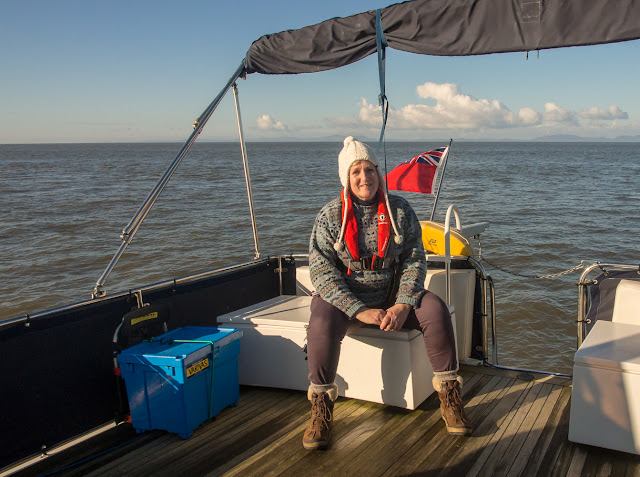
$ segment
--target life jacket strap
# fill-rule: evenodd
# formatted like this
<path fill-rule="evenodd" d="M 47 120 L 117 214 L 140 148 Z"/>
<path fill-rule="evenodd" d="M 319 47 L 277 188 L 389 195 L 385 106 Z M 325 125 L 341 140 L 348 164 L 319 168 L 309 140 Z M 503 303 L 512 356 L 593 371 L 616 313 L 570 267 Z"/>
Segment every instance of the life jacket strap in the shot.
<path fill-rule="evenodd" d="M 376 256 L 371 257 L 365 257 L 358 260 L 355 260 L 347 258 L 341 260 L 345 267 L 353 271 L 376 270 L 381 270 L 391 268 L 395 262 L 395 257 L 387 258 L 383 258 Z"/>

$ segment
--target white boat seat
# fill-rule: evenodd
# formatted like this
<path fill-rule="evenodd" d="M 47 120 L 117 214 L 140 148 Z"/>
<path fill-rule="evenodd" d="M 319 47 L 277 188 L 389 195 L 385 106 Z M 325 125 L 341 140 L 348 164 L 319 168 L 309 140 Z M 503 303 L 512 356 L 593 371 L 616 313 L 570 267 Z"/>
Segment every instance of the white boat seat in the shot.
<path fill-rule="evenodd" d="M 609 275 L 597 281 L 597 300 L 592 299 L 592 305 L 589 314 L 595 323 L 574 357 L 573 380 L 569 434 L 570 441 L 636 454 L 640 454 L 640 402 L 637 397 L 640 391 L 640 280 L 628 279 L 629 275 L 625 278 Z"/>
<path fill-rule="evenodd" d="M 451 271 L 452 295 L 452 302 L 456 315 L 456 335 L 458 354 L 458 358 L 460 362 L 470 358 L 472 350 L 472 325 L 474 306 L 474 299 L 476 279 L 475 270 L 471 269 L 456 269 Z M 445 269 L 429 268 L 427 274 L 424 285 L 426 289 L 434 293 L 444 300 L 446 295 L 446 276 Z M 296 295 L 301 296 L 309 296 L 315 289 L 311 282 L 308 266 L 296 267 Z"/>
<path fill-rule="evenodd" d="M 574 362 L 569 432 L 568 437 L 570 441 L 636 454 L 640 454 L 640 387 L 640 325 L 601 320 L 596 323 L 575 355 Z"/>
<path fill-rule="evenodd" d="M 432 382 L 433 372 L 425 351 L 422 334 L 415 330 L 402 330 L 395 332 L 387 332 L 371 327 L 362 327 L 350 331 L 342 343 L 340 360 L 336 379 L 339 395 L 411 409 L 416 409 L 433 391 Z M 306 391 L 309 385 L 306 355 L 303 351 L 306 341 L 306 334 L 310 313 L 309 308 L 312 296 L 280 296 L 218 317 L 219 324 L 242 330 L 243 335 L 238 363 L 240 384 Z"/>

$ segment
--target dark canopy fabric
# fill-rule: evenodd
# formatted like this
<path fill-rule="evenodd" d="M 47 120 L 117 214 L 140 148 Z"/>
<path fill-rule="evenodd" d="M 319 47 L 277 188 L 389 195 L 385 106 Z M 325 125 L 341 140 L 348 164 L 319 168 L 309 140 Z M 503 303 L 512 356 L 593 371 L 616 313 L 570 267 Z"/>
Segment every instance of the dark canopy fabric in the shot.
<path fill-rule="evenodd" d="M 552 48 L 616 42 L 640 38 L 640 0 L 414 0 L 385 7 L 381 15 L 382 28 L 390 48 L 420 54 L 446 56 L 461 56 L 520 51 L 530 51 Z M 370 11 L 343 18 L 334 18 L 315 25 L 261 37 L 252 44 L 245 59 L 246 73 L 287 74 L 314 72 L 337 68 L 360 60 L 376 51 L 376 11 Z"/>

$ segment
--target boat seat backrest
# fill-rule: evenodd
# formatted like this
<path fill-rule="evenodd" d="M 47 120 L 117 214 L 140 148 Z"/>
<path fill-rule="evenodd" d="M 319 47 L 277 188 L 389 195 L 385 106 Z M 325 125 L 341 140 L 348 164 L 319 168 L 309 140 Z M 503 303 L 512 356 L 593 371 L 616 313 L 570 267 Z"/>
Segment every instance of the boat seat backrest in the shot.
<path fill-rule="evenodd" d="M 167 323 L 170 317 L 170 305 L 147 305 L 133 310 L 124 315 L 121 325 L 117 333 L 117 351 L 133 346 L 151 338 L 162 334 L 167 331 Z"/>
<path fill-rule="evenodd" d="M 636 324 L 640 325 L 640 281 L 622 279 L 616 289 L 612 321 L 621 323 Z"/>

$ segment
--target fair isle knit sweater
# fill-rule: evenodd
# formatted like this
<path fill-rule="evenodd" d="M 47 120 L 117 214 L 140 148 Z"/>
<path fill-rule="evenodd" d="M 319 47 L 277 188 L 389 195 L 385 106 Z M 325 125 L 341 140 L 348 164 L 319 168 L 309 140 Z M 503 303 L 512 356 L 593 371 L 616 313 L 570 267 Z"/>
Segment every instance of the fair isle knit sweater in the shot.
<path fill-rule="evenodd" d="M 421 234 L 421 228 L 415 213 L 406 200 L 398 196 L 389 195 L 390 211 L 393 215 L 403 240 L 401 244 L 390 244 L 388 254 L 393 254 L 398 265 L 399 285 L 396 295 L 388 302 L 388 296 L 394 277 L 394 267 L 380 270 L 353 271 L 348 275 L 334 247 L 339 237 L 342 223 L 342 204 L 340 198 L 334 199 L 321 210 L 316 219 L 310 241 L 309 263 L 311 280 L 318 294 L 327 302 L 335 306 L 351 318 L 363 307 L 379 308 L 396 304 L 408 304 L 415 308 L 423 295 L 426 272 L 426 263 Z M 377 251 L 378 246 L 377 209 L 377 200 L 368 203 L 353 199 L 354 214 L 358 227 L 359 257 L 372 257 Z M 393 242 L 393 230 L 389 241 Z"/>

